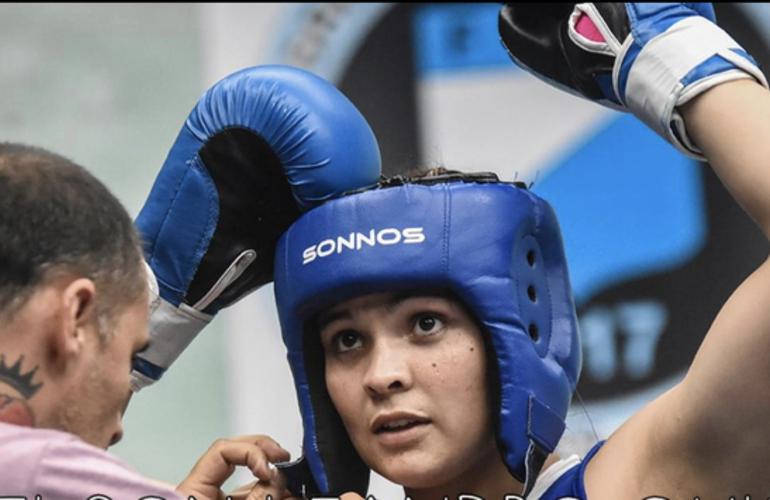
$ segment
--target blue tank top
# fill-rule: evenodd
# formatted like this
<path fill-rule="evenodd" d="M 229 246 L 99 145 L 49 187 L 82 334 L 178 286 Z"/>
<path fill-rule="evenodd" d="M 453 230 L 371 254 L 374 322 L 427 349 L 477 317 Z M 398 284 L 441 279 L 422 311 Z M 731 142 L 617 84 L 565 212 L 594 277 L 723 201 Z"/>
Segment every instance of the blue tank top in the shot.
<path fill-rule="evenodd" d="M 586 466 L 600 448 L 604 443 L 604 441 L 600 441 L 589 451 L 583 459 L 567 470 L 554 480 L 540 496 L 530 496 L 528 500 L 560 500 L 566 498 L 582 500 L 588 500 L 586 494 L 584 484 L 584 475 Z M 539 489 L 536 484 L 533 494 Z M 547 475 L 547 469 L 545 475 Z"/>

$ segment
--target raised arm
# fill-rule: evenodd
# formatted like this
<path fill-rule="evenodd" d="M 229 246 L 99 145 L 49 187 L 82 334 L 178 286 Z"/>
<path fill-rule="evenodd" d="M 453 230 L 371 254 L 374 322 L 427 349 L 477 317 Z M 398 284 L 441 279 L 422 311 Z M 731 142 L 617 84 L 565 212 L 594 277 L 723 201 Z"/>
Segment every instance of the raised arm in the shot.
<path fill-rule="evenodd" d="M 707 159 L 728 190 L 768 235 L 770 230 L 770 95 L 764 75 L 735 41 L 713 23 L 713 10 L 709 4 L 541 4 L 520 8 L 514 4 L 503 8 L 500 19 L 501 36 L 513 59 L 538 77 L 562 89 L 617 109 L 631 112 L 685 154 L 700 159 Z M 683 381 L 635 415 L 611 436 L 586 469 L 585 486 L 590 500 L 642 499 L 647 497 L 692 498 L 768 497 L 770 478 L 766 470 L 770 457 L 770 422 L 766 410 L 770 395 L 770 366 L 765 354 L 770 351 L 770 267 L 766 261 L 735 291 L 716 318 Z"/>
<path fill-rule="evenodd" d="M 770 348 L 770 265 L 766 260 L 732 295 L 717 316 L 684 380 L 670 398 L 671 408 L 681 418 L 677 421 L 669 420 L 666 428 L 682 451 L 680 458 L 689 462 L 685 468 L 702 482 L 705 491 L 728 498 L 732 495 L 766 495 L 770 490 L 770 480 L 765 466 L 770 460 L 770 421 L 767 417 L 767 403 L 770 399 L 770 364 L 767 359 Z M 770 92 L 752 81 L 741 81 L 717 86 L 681 109 L 693 140 L 699 145 L 722 182 L 766 234 L 770 234 Z M 669 406 L 661 405 L 660 413 L 670 411 Z M 657 419 L 667 418 L 662 413 Z"/>
<path fill-rule="evenodd" d="M 770 461 L 770 421 L 767 417 L 767 403 L 770 399 L 770 365 L 767 361 L 770 344 L 770 265 L 766 260 L 731 296 L 716 317 L 683 381 L 635 415 L 610 438 L 586 476 L 587 489 L 598 492 L 591 497 L 601 500 L 606 492 L 625 498 L 656 496 L 667 498 L 723 498 L 766 497 L 770 487 L 766 464 Z M 690 134 L 728 190 L 767 234 L 770 229 L 770 115 L 770 91 L 752 81 L 746 80 L 719 85 L 680 108 Z"/>
<path fill-rule="evenodd" d="M 703 151 L 710 164 L 730 192 L 760 227 L 766 235 L 770 234 L 770 91 L 752 81 L 744 80 L 719 86 L 681 107 L 690 135 Z"/>

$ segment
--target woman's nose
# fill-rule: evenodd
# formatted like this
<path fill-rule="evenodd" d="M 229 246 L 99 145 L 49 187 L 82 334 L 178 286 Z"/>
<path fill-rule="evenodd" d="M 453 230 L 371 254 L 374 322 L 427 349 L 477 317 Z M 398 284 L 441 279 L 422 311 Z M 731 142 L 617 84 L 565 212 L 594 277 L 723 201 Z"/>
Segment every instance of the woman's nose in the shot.
<path fill-rule="evenodd" d="M 386 339 L 376 343 L 371 350 L 369 364 L 365 373 L 363 382 L 367 393 L 373 397 L 382 397 L 390 394 L 407 390 L 412 386 L 412 377 L 409 360 L 409 355 L 405 350 L 398 347 L 397 339 Z"/>

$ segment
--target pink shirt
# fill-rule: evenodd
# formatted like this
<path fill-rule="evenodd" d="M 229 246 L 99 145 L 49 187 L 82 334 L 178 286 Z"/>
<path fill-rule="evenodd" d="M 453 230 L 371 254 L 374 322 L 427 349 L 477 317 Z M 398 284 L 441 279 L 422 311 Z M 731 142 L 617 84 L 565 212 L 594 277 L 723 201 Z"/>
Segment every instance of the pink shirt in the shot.
<path fill-rule="evenodd" d="M 100 500 L 139 500 L 148 496 L 169 500 L 182 500 L 178 494 L 143 477 L 106 452 L 88 444 L 71 434 L 47 429 L 38 429 L 0 423 L 0 498 L 36 500 L 36 495 L 41 500 L 87 500 L 94 496 L 101 496 Z"/>

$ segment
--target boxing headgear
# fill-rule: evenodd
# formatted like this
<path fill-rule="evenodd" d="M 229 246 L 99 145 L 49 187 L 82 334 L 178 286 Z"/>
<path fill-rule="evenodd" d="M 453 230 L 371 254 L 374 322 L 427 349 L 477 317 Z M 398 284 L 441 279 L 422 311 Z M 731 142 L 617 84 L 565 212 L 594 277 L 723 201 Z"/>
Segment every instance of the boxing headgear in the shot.
<path fill-rule="evenodd" d="M 303 459 L 316 483 L 293 493 L 335 495 L 354 490 L 365 496 L 370 473 L 352 445 L 325 388 L 324 360 L 317 333 L 308 327 L 319 312 L 348 299 L 377 292 L 410 289 L 449 289 L 474 312 L 493 358 L 497 380 L 491 380 L 494 399 L 498 448 L 510 473 L 525 485 L 525 496 L 531 488 L 547 455 L 554 450 L 565 428 L 565 419 L 580 370 L 581 358 L 576 316 L 559 226 L 551 206 L 520 184 L 500 183 L 494 173 L 409 179 L 397 178 L 390 183 L 333 200 L 302 215 L 281 238 L 276 252 L 275 290 L 280 322 L 295 382 L 304 426 Z"/>

